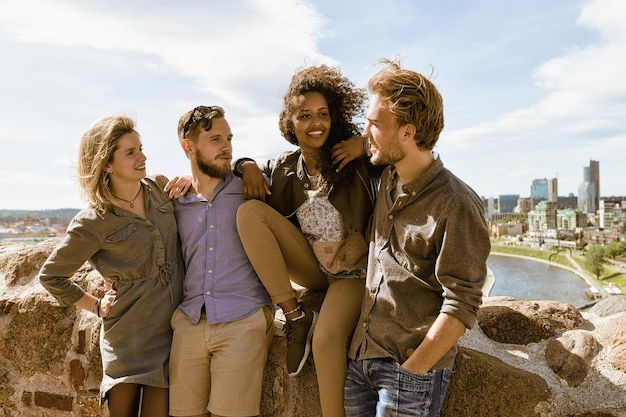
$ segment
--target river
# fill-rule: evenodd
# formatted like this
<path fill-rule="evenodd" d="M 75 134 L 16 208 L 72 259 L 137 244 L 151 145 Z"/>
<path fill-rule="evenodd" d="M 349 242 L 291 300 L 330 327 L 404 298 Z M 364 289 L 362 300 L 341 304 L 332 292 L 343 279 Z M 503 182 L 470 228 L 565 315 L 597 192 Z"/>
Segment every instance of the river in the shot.
<path fill-rule="evenodd" d="M 493 255 L 488 258 L 487 264 L 493 272 L 495 277 L 495 283 L 489 295 L 494 296 L 510 296 L 520 300 L 550 300 L 567 302 L 576 307 L 581 307 L 590 302 L 584 291 L 588 286 L 584 280 L 577 275 L 564 269 L 544 263 L 523 258 Z"/>

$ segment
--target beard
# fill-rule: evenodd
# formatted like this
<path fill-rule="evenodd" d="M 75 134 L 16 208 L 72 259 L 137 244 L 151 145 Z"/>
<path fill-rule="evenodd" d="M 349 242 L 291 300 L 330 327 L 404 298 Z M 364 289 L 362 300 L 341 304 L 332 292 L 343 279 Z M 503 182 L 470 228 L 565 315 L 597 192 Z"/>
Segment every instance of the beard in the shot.
<path fill-rule="evenodd" d="M 373 165 L 393 165 L 404 158 L 406 155 L 406 151 L 401 147 L 400 142 L 396 139 L 393 144 L 389 144 L 384 147 L 375 147 L 376 151 L 372 155 L 370 160 Z"/>
<path fill-rule="evenodd" d="M 225 178 L 231 171 L 231 167 L 229 162 L 225 162 L 222 164 L 218 164 L 208 160 L 208 159 L 203 157 L 196 148 L 195 157 L 197 166 L 202 173 L 213 178 Z"/>

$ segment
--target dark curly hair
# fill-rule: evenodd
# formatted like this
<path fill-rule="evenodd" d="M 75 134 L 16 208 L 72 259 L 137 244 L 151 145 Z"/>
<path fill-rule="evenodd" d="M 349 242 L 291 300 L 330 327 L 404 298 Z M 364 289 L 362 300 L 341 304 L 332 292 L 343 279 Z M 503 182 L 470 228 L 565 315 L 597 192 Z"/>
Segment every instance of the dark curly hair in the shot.
<path fill-rule="evenodd" d="M 355 170 L 357 161 L 352 161 L 338 173 L 332 163 L 331 151 L 334 145 L 353 136 L 361 134 L 361 124 L 355 120 L 359 117 L 364 117 L 364 108 L 366 97 L 366 89 L 355 88 L 355 84 L 343 76 L 340 69 L 325 65 L 321 65 L 299 69 L 294 75 L 283 99 L 283 106 L 279 118 L 279 127 L 282 135 L 290 144 L 299 145 L 293 129 L 292 116 L 297 111 L 295 98 L 309 92 L 317 92 L 323 95 L 327 101 L 331 120 L 331 126 L 328 139 L 322 147 L 321 172 L 324 179 L 330 183 L 337 183 L 350 174 Z"/>

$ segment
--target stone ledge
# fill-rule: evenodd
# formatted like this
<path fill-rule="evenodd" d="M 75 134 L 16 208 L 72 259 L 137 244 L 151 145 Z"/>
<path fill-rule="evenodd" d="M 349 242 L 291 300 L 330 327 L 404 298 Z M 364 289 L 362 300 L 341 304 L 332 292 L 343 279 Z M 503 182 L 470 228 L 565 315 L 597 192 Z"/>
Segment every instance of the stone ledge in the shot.
<path fill-rule="evenodd" d="M 479 415 L 483 417 L 533 416 L 544 417 L 592 417 L 626 416 L 626 338 L 620 336 L 626 334 L 626 296 L 613 296 L 581 314 L 582 322 L 577 319 L 578 313 L 548 300 L 544 309 L 530 309 L 541 314 L 524 314 L 528 302 L 506 299 L 485 299 L 485 306 L 508 307 L 487 309 L 489 320 L 467 332 L 461 339 L 457 367 L 440 417 Z M 98 406 L 98 390 L 101 373 L 100 356 L 98 346 L 100 323 L 96 316 L 73 307 L 61 309 L 35 279 L 9 275 L 17 271 L 33 271 L 42 266 L 31 262 L 26 269 L 21 263 L 32 261 L 31 247 L 13 247 L 7 250 L 0 243 L 0 417 L 29 417 L 106 416 L 106 409 Z M 269 351 L 264 377 L 262 409 L 262 417 L 316 417 L 320 415 L 317 385 L 312 357 L 308 360 L 301 374 L 293 379 L 287 375 L 284 362 L 286 348 L 282 328 L 282 313 L 276 312 L 275 337 Z M 88 268 L 83 268 L 72 278 L 91 291 L 101 288 L 101 277 Z M 304 305 L 317 310 L 321 303 L 323 292 L 300 292 Z M 528 344 L 515 344 L 510 341 L 525 341 L 523 335 L 545 323 L 550 332 L 537 332 L 538 337 Z M 510 315 L 512 310 L 525 316 L 518 326 L 511 326 L 504 312 Z M 486 333 L 499 335 L 516 331 L 502 343 L 488 337 Z M 43 262 L 45 254 L 38 250 L 38 261 Z M 14 258 L 7 263 L 6 255 Z"/>

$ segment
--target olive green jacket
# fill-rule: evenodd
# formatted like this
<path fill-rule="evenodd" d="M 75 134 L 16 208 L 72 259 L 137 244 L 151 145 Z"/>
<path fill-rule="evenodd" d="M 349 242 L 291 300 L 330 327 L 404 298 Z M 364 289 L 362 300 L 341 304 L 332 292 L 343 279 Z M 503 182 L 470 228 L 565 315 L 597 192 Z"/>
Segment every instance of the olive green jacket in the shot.
<path fill-rule="evenodd" d="M 349 179 L 333 185 L 329 194 L 329 200 L 346 220 L 348 224 L 364 236 L 365 240 L 369 241 L 369 228 L 378 190 L 380 169 L 371 165 L 366 159 L 362 158 L 358 160 L 357 168 Z M 310 189 L 312 185 L 305 171 L 303 158 L 300 150 L 283 152 L 276 159 L 270 160 L 263 164 L 259 164 L 260 169 L 269 178 L 272 194 L 266 197 L 267 203 L 294 223 L 298 225 L 295 213 L 298 207 L 304 203 L 306 199 L 304 191 Z M 236 166 L 245 160 L 239 159 Z"/>

